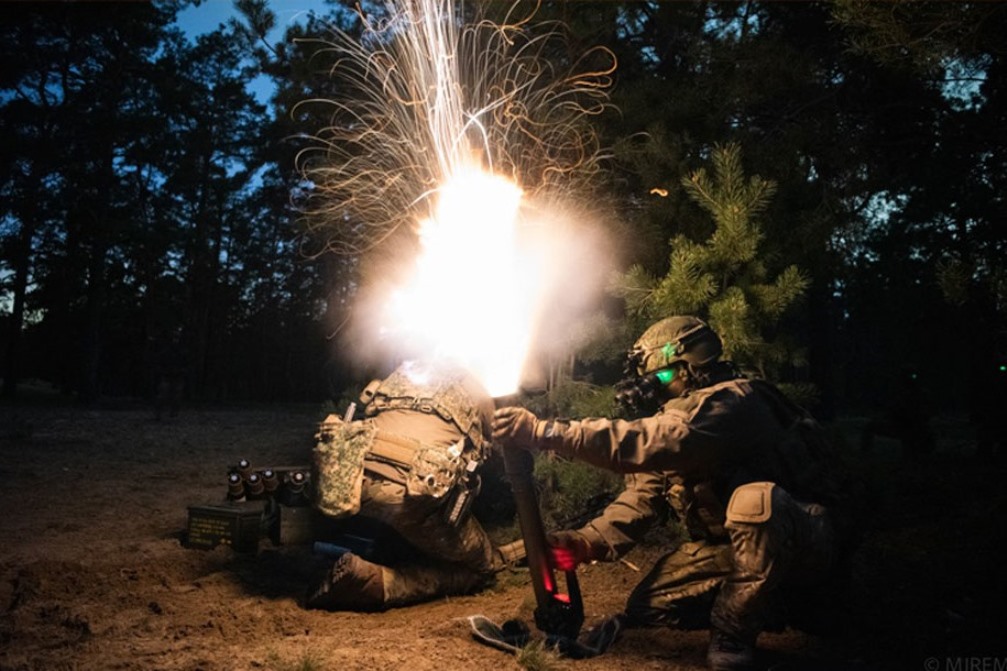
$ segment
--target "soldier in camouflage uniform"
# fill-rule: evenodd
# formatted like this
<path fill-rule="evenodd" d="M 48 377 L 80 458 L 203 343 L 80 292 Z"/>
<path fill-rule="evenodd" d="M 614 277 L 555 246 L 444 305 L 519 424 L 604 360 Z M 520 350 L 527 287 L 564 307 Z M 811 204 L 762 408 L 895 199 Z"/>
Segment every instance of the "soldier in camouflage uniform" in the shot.
<path fill-rule="evenodd" d="M 834 511 L 842 496 L 837 472 L 829 470 L 818 424 L 769 383 L 743 378 L 732 364 L 719 360 L 723 345 L 714 330 L 694 317 L 670 317 L 648 328 L 629 355 L 634 383 L 621 385 L 620 398 L 638 407 L 651 400 L 654 414 L 633 420 L 588 419 L 543 421 L 521 408 L 502 408 L 495 413 L 493 435 L 504 444 L 546 450 L 627 474 L 627 488 L 599 517 L 578 530 L 551 535 L 557 563 L 574 564 L 592 560 L 613 561 L 629 550 L 664 512 L 672 510 L 688 531 L 691 539 L 662 557 L 633 591 L 626 606 L 625 623 L 630 625 L 712 629 L 707 661 L 712 669 L 747 669 L 753 664 L 757 634 L 775 625 L 784 593 L 809 588 L 839 569 L 844 531 Z"/>
<path fill-rule="evenodd" d="M 364 420 L 345 422 L 332 415 L 321 425 L 315 450 L 316 508 L 350 532 L 365 527 L 368 535 L 378 534 L 379 551 L 390 558 L 379 565 L 350 552 L 341 555 L 308 594 L 308 608 L 376 611 L 423 601 L 439 596 L 469 593 L 490 584 L 499 565 L 496 549 L 466 505 L 476 493 L 478 478 L 474 471 L 490 452 L 489 434 L 493 403 L 483 388 L 464 372 L 406 362 L 385 380 L 372 382 L 363 392 Z"/>

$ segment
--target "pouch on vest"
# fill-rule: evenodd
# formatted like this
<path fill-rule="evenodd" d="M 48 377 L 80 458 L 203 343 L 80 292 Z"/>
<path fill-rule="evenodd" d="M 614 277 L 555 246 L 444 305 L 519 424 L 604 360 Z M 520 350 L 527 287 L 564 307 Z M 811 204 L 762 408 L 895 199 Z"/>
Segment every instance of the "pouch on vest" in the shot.
<path fill-rule="evenodd" d="M 361 503 L 364 457 L 372 445 L 377 429 L 372 420 L 345 422 L 335 415 L 329 415 L 321 425 L 317 435 L 313 456 L 316 478 L 315 507 L 325 515 L 337 518 L 353 515 L 359 511 Z"/>
<path fill-rule="evenodd" d="M 458 527 L 466 517 L 474 500 L 478 495 L 481 489 L 481 478 L 475 472 L 479 465 L 477 461 L 471 460 L 466 463 L 463 477 L 457 486 L 452 490 L 444 511 L 444 518 L 452 527 Z"/>
<path fill-rule="evenodd" d="M 449 493 L 462 476 L 465 466 L 465 460 L 460 456 L 464 445 L 464 439 L 447 449 L 441 448 L 422 447 L 416 451 L 407 478 L 406 486 L 408 494 L 412 496 L 426 496 L 438 499 Z"/>

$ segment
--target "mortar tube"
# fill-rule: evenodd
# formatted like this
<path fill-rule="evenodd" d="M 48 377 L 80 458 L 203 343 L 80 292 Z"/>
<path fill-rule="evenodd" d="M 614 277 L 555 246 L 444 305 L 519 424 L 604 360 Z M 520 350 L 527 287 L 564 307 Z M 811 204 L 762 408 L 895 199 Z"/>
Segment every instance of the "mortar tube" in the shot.
<path fill-rule="evenodd" d="M 521 448 L 503 448 L 502 453 L 506 475 L 514 496 L 520 528 L 525 547 L 527 562 L 537 603 L 541 605 L 551 602 L 556 591 L 556 581 L 551 562 L 534 485 L 533 474 L 534 458 L 531 452 Z"/>
<path fill-rule="evenodd" d="M 565 571 L 567 594 L 559 593 L 550 547 L 547 542 L 533 479 L 534 456 L 531 451 L 518 447 L 501 449 L 506 476 L 511 485 L 526 553 L 526 559 L 536 600 L 535 621 L 537 627 L 548 634 L 575 639 L 583 623 L 583 609 L 582 598 L 575 570 Z M 503 398 L 495 400 L 498 408 L 508 404 L 512 399 Z"/>
<path fill-rule="evenodd" d="M 505 474 L 511 486 L 526 554 L 526 560 L 530 573 L 537 603 L 542 606 L 552 601 L 557 587 L 534 483 L 534 454 L 528 450 L 521 448 L 500 448 L 503 459 Z M 518 404 L 517 394 L 493 398 L 496 409 Z"/>

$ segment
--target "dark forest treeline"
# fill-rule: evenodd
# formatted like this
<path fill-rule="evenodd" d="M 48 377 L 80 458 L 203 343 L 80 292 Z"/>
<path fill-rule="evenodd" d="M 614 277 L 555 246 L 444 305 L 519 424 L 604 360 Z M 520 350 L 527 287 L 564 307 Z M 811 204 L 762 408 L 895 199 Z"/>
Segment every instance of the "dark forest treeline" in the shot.
<path fill-rule="evenodd" d="M 9 304 L 5 392 L 10 395 L 15 378 L 45 379 L 87 400 L 103 395 L 150 396 L 160 375 L 182 369 L 192 399 L 318 399 L 324 352 L 317 320 L 323 293 L 317 269 L 297 255 L 289 198 L 290 162 L 270 112 L 246 88 L 259 69 L 242 34 L 233 27 L 189 42 L 172 24 L 175 8 L 168 3 L 50 3 L 35 8 L 18 5 L 4 27 L 4 243 L 5 297 Z"/>
<path fill-rule="evenodd" d="M 612 152 L 605 206 L 620 215 L 613 225 L 628 244 L 621 261 L 659 275 L 667 271 L 669 239 L 680 234 L 701 242 L 714 225 L 681 186 L 681 179 L 708 161 L 713 147 L 732 143 L 742 146 L 746 172 L 775 181 L 777 188 L 762 217 L 764 263 L 774 272 L 796 263 L 811 283 L 804 304 L 781 325 L 809 349 L 808 377 L 821 390 L 823 414 L 879 402 L 901 368 L 915 367 L 951 392 L 947 404 L 961 408 L 1004 344 L 1007 140 L 1004 34 L 1007 6 L 1001 3 L 695 3 L 543 2 L 542 17 L 562 19 L 576 48 L 604 44 L 618 57 L 613 112 L 597 118 L 599 131 Z M 325 120 L 297 101 L 338 95 L 304 37 L 325 37 L 323 22 L 311 18 L 274 45 L 256 38 L 271 26 L 267 2 L 243 1 L 244 20 L 190 42 L 172 24 L 181 3 L 14 3 L 0 29 L 3 69 L 0 78 L 0 217 L 5 395 L 15 395 L 17 380 L 42 379 L 87 401 L 106 395 L 149 396 L 166 371 L 182 370 L 189 400 L 318 400 L 346 385 L 338 339 L 330 339 L 353 294 L 355 259 L 313 254 L 312 239 L 300 237 L 292 196 L 305 186 L 295 169 L 295 154 Z M 260 74 L 274 79 L 278 94 L 265 106 L 246 87 Z M 327 21 L 353 30 L 352 16 L 335 4 Z M 667 197 L 649 196 L 655 187 L 667 189 Z"/>

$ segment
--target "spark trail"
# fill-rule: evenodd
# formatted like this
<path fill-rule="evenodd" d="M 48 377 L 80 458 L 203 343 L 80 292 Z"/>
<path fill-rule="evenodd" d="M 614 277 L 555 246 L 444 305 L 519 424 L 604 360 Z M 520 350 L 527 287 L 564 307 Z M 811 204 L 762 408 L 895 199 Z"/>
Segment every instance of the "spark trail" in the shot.
<path fill-rule="evenodd" d="M 364 30 L 358 39 L 337 30 L 321 52 L 335 58 L 331 74 L 341 87 L 339 100 L 321 101 L 332 107 L 331 123 L 317 134 L 315 147 L 298 158 L 305 178 L 313 187 L 308 220 L 332 252 L 353 256 L 381 254 L 386 242 L 406 232 L 418 242 L 416 258 L 396 261 L 401 273 L 391 291 L 366 307 L 371 328 L 398 345 L 399 353 L 418 350 L 451 358 L 471 369 L 495 395 L 514 391 L 539 318 L 564 277 L 559 248 L 572 228 L 558 216 L 556 204 L 590 188 L 598 173 L 599 147 L 586 117 L 604 110 L 614 61 L 605 50 L 592 50 L 561 70 L 554 63 L 570 54 L 559 25 L 532 25 L 530 16 L 512 14 L 533 3 L 516 3 L 498 22 L 482 18 L 463 21 L 464 8 L 448 0 L 404 0 L 386 3 L 381 17 L 360 15 Z"/>

